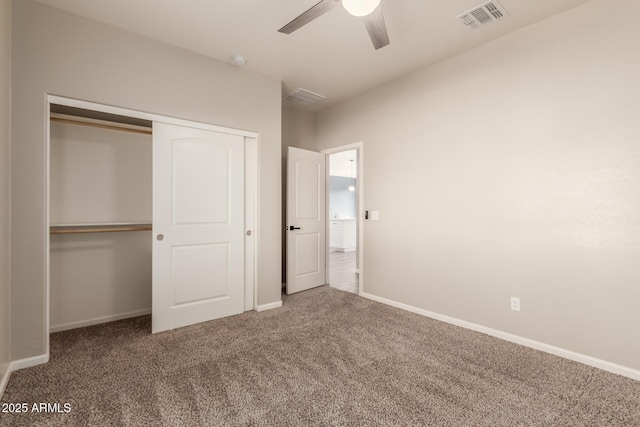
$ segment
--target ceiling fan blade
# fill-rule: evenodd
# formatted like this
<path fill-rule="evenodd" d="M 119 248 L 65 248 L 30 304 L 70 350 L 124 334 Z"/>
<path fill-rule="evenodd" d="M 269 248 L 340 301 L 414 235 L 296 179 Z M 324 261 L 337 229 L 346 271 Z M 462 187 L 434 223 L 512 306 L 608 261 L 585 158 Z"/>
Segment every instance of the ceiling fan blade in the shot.
<path fill-rule="evenodd" d="M 377 50 L 389 44 L 390 43 L 381 6 L 380 4 L 370 15 L 363 17 L 364 23 L 368 32 L 375 49 Z"/>
<path fill-rule="evenodd" d="M 340 4 L 340 0 L 321 0 L 321 1 L 281 28 L 278 31 L 282 33 L 289 34 L 295 31 Z"/>

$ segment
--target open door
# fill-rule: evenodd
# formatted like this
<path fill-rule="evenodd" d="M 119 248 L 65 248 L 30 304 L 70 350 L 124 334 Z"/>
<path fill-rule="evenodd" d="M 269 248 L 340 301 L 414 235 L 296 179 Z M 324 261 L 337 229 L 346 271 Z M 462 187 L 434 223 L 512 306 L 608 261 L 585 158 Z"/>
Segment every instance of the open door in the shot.
<path fill-rule="evenodd" d="M 287 177 L 287 294 L 298 292 L 326 284 L 325 273 L 326 246 L 325 235 L 326 218 L 325 199 L 326 175 L 325 166 L 325 154 L 289 147 L 288 152 Z"/>
<path fill-rule="evenodd" d="M 158 332 L 241 313 L 244 309 L 244 136 L 154 122 L 153 129 L 153 299 L 152 332 Z"/>

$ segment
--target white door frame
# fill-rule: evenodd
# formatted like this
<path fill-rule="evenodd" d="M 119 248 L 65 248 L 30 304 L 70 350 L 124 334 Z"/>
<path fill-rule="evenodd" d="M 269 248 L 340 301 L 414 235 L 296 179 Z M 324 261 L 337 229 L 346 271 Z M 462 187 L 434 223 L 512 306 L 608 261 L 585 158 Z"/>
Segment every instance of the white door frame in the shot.
<path fill-rule="evenodd" d="M 327 159 L 326 164 L 326 194 L 327 206 L 329 206 L 329 194 L 330 188 L 329 179 L 329 170 L 330 164 L 329 155 L 345 151 L 353 150 L 357 150 L 357 167 L 356 171 L 357 201 L 356 226 L 357 228 L 357 245 L 358 267 L 359 271 L 358 278 L 358 292 L 361 296 L 363 292 L 364 276 L 364 244 L 364 229 L 363 225 L 364 213 L 364 145 L 363 141 L 346 145 L 323 150 L 321 153 L 325 154 Z M 329 224 L 330 220 L 329 215 L 327 215 L 325 227 L 326 245 L 326 273 L 327 281 L 330 285 L 329 279 L 330 275 L 329 250 L 330 227 Z"/>
<path fill-rule="evenodd" d="M 258 159 L 259 151 L 259 133 L 229 128 L 206 123 L 197 122 L 123 108 L 54 95 L 46 94 L 45 101 L 45 137 L 46 151 L 45 172 L 46 180 L 45 203 L 46 208 L 44 244 L 45 252 L 45 329 L 46 333 L 45 342 L 45 360 L 40 360 L 34 364 L 45 363 L 49 360 L 50 348 L 50 240 L 49 236 L 50 222 L 50 105 L 55 104 L 152 121 L 159 121 L 180 126 L 192 127 L 219 132 L 243 136 L 245 143 L 245 228 L 252 231 L 250 236 L 245 235 L 245 311 L 256 310 L 257 300 L 258 279 L 257 272 L 259 224 L 259 163 Z"/>

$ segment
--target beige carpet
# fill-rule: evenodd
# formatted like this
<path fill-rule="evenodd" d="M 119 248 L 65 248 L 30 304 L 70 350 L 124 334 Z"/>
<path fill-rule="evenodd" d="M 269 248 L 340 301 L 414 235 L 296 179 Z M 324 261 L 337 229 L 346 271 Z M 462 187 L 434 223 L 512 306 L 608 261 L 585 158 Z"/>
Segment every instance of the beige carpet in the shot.
<path fill-rule="evenodd" d="M 51 338 L 51 361 L 45 365 L 13 373 L 2 403 L 71 403 L 70 413 L 0 414 L 1 426 L 105 426 L 109 425 L 182 426 L 297 426 L 320 425 L 366 426 L 386 425 L 401 426 L 640 426 L 640 383 L 563 359 L 376 303 L 326 286 L 285 298 L 283 308 L 261 313 L 250 313 L 151 336 L 149 316 L 55 334 Z"/>

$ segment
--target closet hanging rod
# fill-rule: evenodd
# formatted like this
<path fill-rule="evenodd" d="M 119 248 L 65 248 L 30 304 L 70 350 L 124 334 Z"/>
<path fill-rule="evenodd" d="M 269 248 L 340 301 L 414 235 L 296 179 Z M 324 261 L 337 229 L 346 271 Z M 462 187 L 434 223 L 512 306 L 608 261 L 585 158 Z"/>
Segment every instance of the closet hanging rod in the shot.
<path fill-rule="evenodd" d="M 124 131 L 141 134 L 152 135 L 152 131 L 150 130 L 121 126 L 114 124 L 108 124 L 98 123 L 87 121 L 78 120 L 66 118 L 56 117 L 52 116 L 49 120 L 64 123 L 80 125 L 106 129 L 113 130 Z"/>
<path fill-rule="evenodd" d="M 122 224 L 120 225 L 94 225 L 72 226 L 50 226 L 50 234 L 70 234 L 93 233 L 115 232 L 144 231 L 152 230 L 152 224 Z"/>

